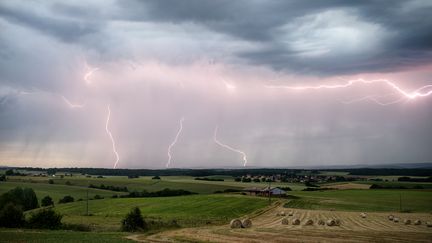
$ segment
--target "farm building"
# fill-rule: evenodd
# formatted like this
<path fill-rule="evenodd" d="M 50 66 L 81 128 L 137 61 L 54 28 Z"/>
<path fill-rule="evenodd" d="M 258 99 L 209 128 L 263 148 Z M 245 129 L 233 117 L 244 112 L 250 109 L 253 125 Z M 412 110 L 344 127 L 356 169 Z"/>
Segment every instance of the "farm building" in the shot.
<path fill-rule="evenodd" d="M 286 194 L 287 193 L 283 190 L 279 188 L 275 187 L 267 187 L 263 188 L 254 187 L 250 188 L 246 188 L 242 190 L 245 192 L 247 192 L 251 195 L 262 196 L 268 196 L 269 194 L 273 196 L 281 196 Z"/>

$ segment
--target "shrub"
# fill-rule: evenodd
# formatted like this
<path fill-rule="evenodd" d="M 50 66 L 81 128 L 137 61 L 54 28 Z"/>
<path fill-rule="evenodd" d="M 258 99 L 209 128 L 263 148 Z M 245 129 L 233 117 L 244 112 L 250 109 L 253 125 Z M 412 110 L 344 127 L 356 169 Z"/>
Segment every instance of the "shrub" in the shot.
<path fill-rule="evenodd" d="M 6 204 L 11 203 L 15 205 L 20 205 L 24 211 L 29 210 L 36 208 L 40 207 L 39 206 L 38 200 L 34 191 L 30 188 L 26 188 L 22 189 L 21 187 L 17 187 L 0 196 L 0 209 L 3 208 Z"/>
<path fill-rule="evenodd" d="M 151 179 L 162 179 L 158 176 L 155 176 Z"/>
<path fill-rule="evenodd" d="M 59 204 L 65 203 L 74 202 L 74 198 L 68 195 L 69 196 L 66 196 L 63 198 L 59 200 Z"/>
<path fill-rule="evenodd" d="M 142 216 L 140 210 L 137 206 L 130 211 L 122 221 L 122 230 L 125 231 L 132 231 L 143 230 L 147 229 L 147 225 Z"/>
<path fill-rule="evenodd" d="M 0 181 L 6 181 L 6 176 L 4 175 L 0 175 Z"/>
<path fill-rule="evenodd" d="M 65 181 L 67 182 L 64 184 L 69 186 L 73 184 L 69 181 Z"/>
<path fill-rule="evenodd" d="M 54 184 L 54 180 L 50 179 L 48 181 L 49 184 Z"/>
<path fill-rule="evenodd" d="M 0 227 L 6 227 L 13 228 L 22 226 L 25 222 L 23 213 L 22 208 L 11 203 L 7 203 L 1 211 L 0 209 Z"/>
<path fill-rule="evenodd" d="M 51 197 L 49 196 L 45 196 L 41 201 L 41 206 L 43 207 L 50 206 L 54 206 L 54 203 Z"/>
<path fill-rule="evenodd" d="M 94 198 L 95 199 L 103 199 L 105 198 L 99 195 L 95 195 Z"/>
<path fill-rule="evenodd" d="M 62 217 L 62 215 L 55 212 L 54 210 L 50 209 L 43 209 L 43 210 L 36 211 L 38 212 L 32 214 L 30 218 L 28 223 L 30 227 L 34 228 L 49 229 L 58 229 L 62 225 L 61 221 Z"/>

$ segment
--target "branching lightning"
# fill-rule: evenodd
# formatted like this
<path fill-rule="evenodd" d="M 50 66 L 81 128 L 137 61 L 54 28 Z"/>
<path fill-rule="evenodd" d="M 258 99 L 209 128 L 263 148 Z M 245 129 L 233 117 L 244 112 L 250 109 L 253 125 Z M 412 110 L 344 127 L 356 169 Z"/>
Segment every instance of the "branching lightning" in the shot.
<path fill-rule="evenodd" d="M 248 161 L 247 160 L 247 156 L 244 152 L 229 146 L 229 145 L 224 144 L 220 142 L 217 138 L 218 126 L 216 126 L 215 129 L 214 133 L 214 137 L 213 138 L 215 143 L 222 147 L 223 147 L 231 151 L 241 154 L 243 157 L 243 161 L 244 161 L 243 165 L 244 167 L 246 166 Z"/>
<path fill-rule="evenodd" d="M 171 152 L 172 147 L 176 144 L 181 133 L 183 129 L 183 124 L 184 118 L 183 116 L 180 120 L 180 125 L 179 130 L 178 130 L 176 135 L 173 141 L 169 146 L 167 151 L 168 159 L 167 163 L 166 164 L 166 168 L 170 168 L 168 167 L 170 166 L 172 157 Z"/>
<path fill-rule="evenodd" d="M 361 79 L 356 79 L 354 80 L 349 80 L 342 84 L 327 85 L 305 86 L 285 86 L 267 85 L 264 87 L 273 89 L 277 89 L 300 90 L 298 91 L 307 90 L 332 89 L 336 89 L 347 88 L 357 84 L 367 84 L 365 85 L 380 83 L 384 84 L 395 90 L 396 94 L 398 94 L 402 97 L 389 102 L 382 102 L 377 98 L 381 97 L 379 96 L 370 95 L 350 101 L 344 103 L 350 103 L 366 100 L 370 100 L 378 104 L 383 105 L 388 105 L 398 103 L 404 100 L 413 100 L 420 97 L 424 97 L 428 96 L 432 94 L 432 85 L 425 85 L 414 91 L 410 92 L 403 89 L 396 84 L 386 79 L 367 80 Z"/>
<path fill-rule="evenodd" d="M 61 95 L 58 96 L 72 109 L 78 108 L 82 108 L 85 107 L 86 104 L 75 104 L 68 100 L 65 96 Z"/>
<path fill-rule="evenodd" d="M 120 159 L 119 155 L 116 149 L 116 144 L 112 134 L 110 130 L 109 129 L 109 124 L 111 113 L 110 107 L 108 104 L 108 113 L 107 117 L 106 124 L 105 128 L 107 133 L 110 138 L 112 144 L 112 148 L 114 155 L 115 153 L 116 159 L 115 163 L 113 167 L 115 169 L 117 166 Z"/>

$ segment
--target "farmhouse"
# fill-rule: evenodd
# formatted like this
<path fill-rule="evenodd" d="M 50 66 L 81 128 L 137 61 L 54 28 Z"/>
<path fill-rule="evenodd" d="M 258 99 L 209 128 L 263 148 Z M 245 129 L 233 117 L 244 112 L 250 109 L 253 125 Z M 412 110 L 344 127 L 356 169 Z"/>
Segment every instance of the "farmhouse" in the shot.
<path fill-rule="evenodd" d="M 281 196 L 286 194 L 287 193 L 283 190 L 279 188 L 275 187 L 264 187 L 266 188 L 250 187 L 252 188 L 247 188 L 243 189 L 244 192 L 248 192 L 250 195 L 263 196 L 268 196 L 269 194 L 273 196 Z"/>

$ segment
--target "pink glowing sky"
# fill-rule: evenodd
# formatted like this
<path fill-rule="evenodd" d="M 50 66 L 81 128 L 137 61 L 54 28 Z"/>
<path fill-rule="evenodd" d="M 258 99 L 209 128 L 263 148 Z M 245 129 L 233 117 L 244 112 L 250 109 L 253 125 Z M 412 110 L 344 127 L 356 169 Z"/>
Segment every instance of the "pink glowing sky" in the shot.
<path fill-rule="evenodd" d="M 328 2 L 317 4 L 303 2 L 275 3 L 242 1 L 186 1 L 180 4 L 174 1 L 100 1 L 65 3 L 58 1 L 40 4 L 21 1 L 1 1 L 0 6 L 0 165 L 55 167 L 106 167 L 133 168 L 198 167 L 242 167 L 247 156 L 247 166 L 266 167 L 314 166 L 333 165 L 432 162 L 432 122 L 432 95 L 409 99 L 389 85 L 389 81 L 408 94 L 426 86 L 417 92 L 427 95 L 432 90 L 432 63 L 431 18 L 427 13 L 432 6 L 428 1 L 395 1 L 391 9 L 384 3 L 337 4 Z M 387 83 L 358 83 L 345 88 L 296 90 L 292 87 L 316 87 L 320 85 L 342 85 L 357 79 L 368 81 L 386 79 Z"/>

